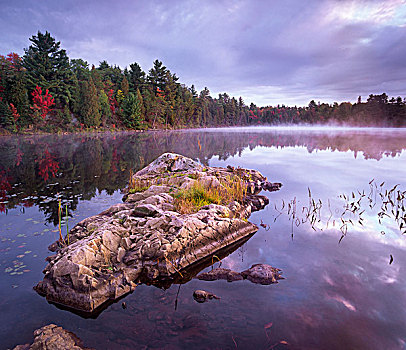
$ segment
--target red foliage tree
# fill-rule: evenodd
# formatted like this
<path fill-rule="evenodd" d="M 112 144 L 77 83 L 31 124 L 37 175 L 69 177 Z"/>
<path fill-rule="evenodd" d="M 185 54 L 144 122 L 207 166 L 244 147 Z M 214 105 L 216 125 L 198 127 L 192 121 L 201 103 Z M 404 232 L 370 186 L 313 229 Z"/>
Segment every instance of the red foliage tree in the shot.
<path fill-rule="evenodd" d="M 23 69 L 22 64 L 22 58 L 16 53 L 12 52 L 8 54 L 6 59 L 10 64 L 10 68 L 14 69 L 12 70 L 20 71 Z"/>
<path fill-rule="evenodd" d="M 107 92 L 108 99 L 109 101 L 110 109 L 113 115 L 115 112 L 116 106 L 118 106 L 117 100 L 115 99 L 114 95 L 114 91 L 113 89 L 109 89 Z"/>
<path fill-rule="evenodd" d="M 38 86 L 37 85 L 35 89 L 32 93 L 34 107 L 30 107 L 35 111 L 36 111 L 41 115 L 42 119 L 44 119 L 51 109 L 51 108 L 54 104 L 54 99 L 51 94 L 50 94 L 48 89 L 46 90 L 45 95 L 42 95 L 42 91 L 41 87 Z"/>
<path fill-rule="evenodd" d="M 16 123 L 20 116 L 15 106 L 11 103 L 10 104 L 10 109 L 12 113 L 14 120 L 15 124 Z"/>

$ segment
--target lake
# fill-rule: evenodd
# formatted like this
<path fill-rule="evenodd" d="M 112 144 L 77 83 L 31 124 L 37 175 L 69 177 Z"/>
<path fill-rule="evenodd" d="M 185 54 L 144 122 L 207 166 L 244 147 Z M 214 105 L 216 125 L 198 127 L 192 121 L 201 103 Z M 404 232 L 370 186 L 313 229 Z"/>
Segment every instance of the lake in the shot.
<path fill-rule="evenodd" d="M 406 194 L 406 129 L 350 128 L 271 128 L 264 127 L 133 133 L 13 136 L 0 138 L 0 348 L 13 348 L 16 344 L 32 343 L 34 330 L 52 322 L 73 332 L 83 340 L 86 346 L 98 349 L 232 349 L 406 349 L 406 247 L 404 198 Z M 58 239 L 58 200 L 68 212 L 68 227 L 121 201 L 121 189 L 126 186 L 131 171 L 140 169 L 164 152 L 177 152 L 211 166 L 231 166 L 257 169 L 271 181 L 284 184 L 279 192 L 265 193 L 271 203 L 262 211 L 253 213 L 250 220 L 260 226 L 257 233 L 223 260 L 221 266 L 241 272 L 256 263 L 265 263 L 281 269 L 285 278 L 273 285 L 257 285 L 245 280 L 233 282 L 193 280 L 183 285 L 173 285 L 166 290 L 144 285 L 92 318 L 85 318 L 50 304 L 32 289 L 42 278 L 49 245 Z M 192 296 L 195 289 L 207 290 L 222 298 L 201 304 L 196 303 Z M 65 219 L 61 229 L 64 234 L 67 228 Z"/>

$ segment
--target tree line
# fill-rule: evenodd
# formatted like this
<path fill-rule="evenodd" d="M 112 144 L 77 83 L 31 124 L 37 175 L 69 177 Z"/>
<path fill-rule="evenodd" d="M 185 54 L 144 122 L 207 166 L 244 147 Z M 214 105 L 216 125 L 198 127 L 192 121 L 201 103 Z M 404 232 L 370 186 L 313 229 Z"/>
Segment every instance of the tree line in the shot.
<path fill-rule="evenodd" d="M 237 99 L 224 93 L 215 98 L 211 97 L 207 87 L 198 93 L 193 85 L 189 87 L 179 82 L 179 78 L 158 60 L 153 61 L 153 67 L 146 73 L 136 61 L 123 69 L 104 60 L 96 67 L 81 59 L 70 59 L 60 43 L 53 38 L 49 32 L 39 32 L 29 39 L 31 43 L 22 57 L 15 53 L 10 53 L 6 56 L 0 55 L 0 133 L 10 132 L 41 131 L 52 132 L 102 128 L 109 129 L 134 129 L 227 126 L 330 123 L 350 123 L 358 125 L 400 126 L 406 125 L 406 101 L 400 97 L 389 99 L 386 94 L 369 96 L 368 101 L 362 104 L 360 97 L 356 105 L 346 102 L 339 104 L 317 104 L 313 101 L 306 107 L 292 107 L 280 106 L 258 107 L 254 104 L 246 105 L 241 97 Z"/>

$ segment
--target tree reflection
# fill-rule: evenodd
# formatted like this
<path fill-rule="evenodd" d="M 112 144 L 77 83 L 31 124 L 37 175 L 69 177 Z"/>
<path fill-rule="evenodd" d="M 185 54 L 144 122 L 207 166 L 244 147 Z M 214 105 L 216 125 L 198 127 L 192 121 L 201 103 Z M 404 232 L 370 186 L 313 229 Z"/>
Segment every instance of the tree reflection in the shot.
<path fill-rule="evenodd" d="M 4 213 L 8 209 L 18 206 L 37 206 L 44 212 L 47 222 L 58 223 L 58 198 L 68 205 L 69 215 L 75 210 L 80 200 L 88 200 L 95 196 L 97 192 L 105 191 L 109 194 L 126 186 L 130 170 L 140 169 L 165 152 L 176 152 L 197 160 L 206 165 L 212 157 L 216 156 L 221 160 L 225 160 L 232 156 L 240 155 L 245 148 L 253 149 L 259 146 L 266 147 L 304 147 L 310 152 L 317 150 L 324 150 L 346 152 L 351 150 L 356 158 L 361 151 L 366 159 L 380 159 L 388 156 L 393 157 L 401 153 L 406 147 L 406 141 L 402 133 L 384 134 L 358 133 L 359 134 L 340 132 L 336 133 L 296 131 L 269 131 L 265 132 L 253 130 L 243 132 L 194 130 L 186 131 L 139 133 L 91 134 L 63 135 L 40 135 L 5 137 L 0 138 L 0 211 Z"/>

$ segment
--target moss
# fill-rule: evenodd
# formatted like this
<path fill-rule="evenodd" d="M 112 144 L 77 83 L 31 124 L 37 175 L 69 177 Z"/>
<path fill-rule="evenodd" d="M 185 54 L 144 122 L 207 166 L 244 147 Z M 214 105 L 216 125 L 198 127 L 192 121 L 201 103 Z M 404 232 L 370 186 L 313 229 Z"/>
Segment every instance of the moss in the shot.
<path fill-rule="evenodd" d="M 143 187 L 136 186 L 136 187 L 129 189 L 129 193 L 132 194 L 139 192 L 142 192 L 148 189 L 151 186 L 141 186 Z"/>

